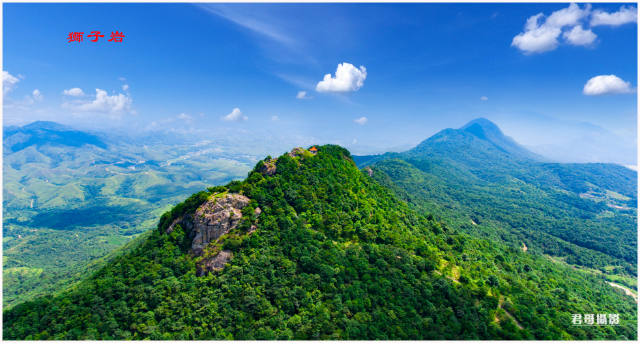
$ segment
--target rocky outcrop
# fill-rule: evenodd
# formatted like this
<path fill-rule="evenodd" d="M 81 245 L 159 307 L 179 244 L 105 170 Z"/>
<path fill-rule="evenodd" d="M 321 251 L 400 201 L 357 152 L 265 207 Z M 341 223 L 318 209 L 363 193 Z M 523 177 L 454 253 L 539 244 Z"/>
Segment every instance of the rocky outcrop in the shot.
<path fill-rule="evenodd" d="M 304 156 L 304 154 L 305 150 L 303 148 L 297 147 L 299 148 L 295 148 L 290 152 L 287 154 L 291 157 L 294 158 L 298 156 Z"/>
<path fill-rule="evenodd" d="M 192 252 L 195 256 L 203 256 L 197 264 L 196 276 L 202 276 L 214 271 L 222 269 L 233 257 L 231 251 L 223 250 L 215 253 L 219 247 L 213 247 L 205 252 L 205 248 L 209 243 L 214 242 L 237 227 L 243 219 L 242 209 L 249 204 L 250 199 L 240 194 L 225 194 L 223 195 L 215 195 L 208 201 L 204 203 L 192 214 L 186 214 L 174 220 L 166 231 L 167 235 L 173 232 L 177 225 L 181 225 L 189 233 L 189 237 L 193 239 L 191 244 Z M 256 208 L 251 218 L 244 219 L 255 221 L 248 230 L 249 234 L 256 230 L 257 219 L 262 212 L 260 208 Z"/>
<path fill-rule="evenodd" d="M 372 169 L 370 167 L 366 167 L 368 168 L 365 168 L 365 170 L 368 174 L 371 178 L 373 174 L 373 173 Z"/>
<path fill-rule="evenodd" d="M 260 169 L 260 173 L 261 173 L 266 176 L 270 176 L 275 174 L 276 170 L 276 164 L 275 166 L 276 159 L 269 159 L 271 160 L 264 161 L 264 163 Z"/>
<path fill-rule="evenodd" d="M 230 250 L 221 250 L 215 257 L 209 258 L 204 260 L 199 263 L 196 272 L 196 276 L 200 277 L 209 274 L 210 272 L 220 270 L 224 268 L 226 263 L 232 259 L 233 255 Z"/>
<path fill-rule="evenodd" d="M 210 242 L 216 240 L 236 227 L 242 219 L 241 209 L 249 204 L 249 199 L 243 195 L 235 194 L 228 194 L 222 197 L 215 198 L 205 203 L 199 207 L 193 216 L 193 229 L 190 235 L 194 237 L 192 243 L 192 247 L 196 255 L 200 255 L 204 247 Z"/>
<path fill-rule="evenodd" d="M 254 232 L 257 228 L 257 226 L 255 225 L 251 225 L 248 231 L 247 230 L 247 234 L 250 234 Z"/>
<path fill-rule="evenodd" d="M 185 215 L 175 220 L 174 221 L 166 231 L 167 234 L 170 234 L 175 229 L 176 225 L 180 225 L 184 227 L 188 230 L 189 230 L 193 227 L 192 218 L 192 214 L 185 214 Z"/>

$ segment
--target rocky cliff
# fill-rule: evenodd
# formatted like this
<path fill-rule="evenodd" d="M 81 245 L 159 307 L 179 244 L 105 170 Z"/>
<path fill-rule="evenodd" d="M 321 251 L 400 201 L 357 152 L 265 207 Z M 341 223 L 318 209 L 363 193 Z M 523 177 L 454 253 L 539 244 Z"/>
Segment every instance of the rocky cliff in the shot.
<path fill-rule="evenodd" d="M 214 241 L 226 234 L 240 223 L 242 216 L 241 209 L 248 205 L 249 199 L 243 195 L 235 194 L 228 194 L 218 198 L 216 197 L 200 206 L 193 216 L 193 229 L 190 235 L 194 236 L 192 244 L 192 248 L 197 255 L 209 242 Z"/>
<path fill-rule="evenodd" d="M 176 225 L 180 225 L 190 232 L 188 237 L 193 238 L 191 245 L 191 251 L 196 256 L 203 256 L 198 264 L 197 276 L 202 276 L 211 271 L 223 269 L 225 264 L 232 259 L 232 255 L 231 251 L 225 250 L 220 250 L 221 246 L 214 245 L 209 247 L 209 243 L 216 242 L 223 236 L 227 234 L 238 226 L 242 222 L 243 218 L 242 209 L 249 204 L 250 199 L 245 196 L 238 194 L 215 194 L 209 200 L 204 203 L 193 213 L 188 213 L 175 220 L 166 231 L 167 235 L 175 229 Z M 259 217 L 261 210 L 257 207 L 254 212 L 255 217 Z M 251 225 L 248 233 L 255 231 L 255 225 Z"/>

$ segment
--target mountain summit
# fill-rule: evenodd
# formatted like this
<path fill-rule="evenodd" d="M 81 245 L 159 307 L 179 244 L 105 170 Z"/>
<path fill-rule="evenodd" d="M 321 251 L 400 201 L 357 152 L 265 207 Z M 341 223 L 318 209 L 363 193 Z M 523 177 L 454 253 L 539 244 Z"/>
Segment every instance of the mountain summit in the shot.
<path fill-rule="evenodd" d="M 501 130 L 497 125 L 485 118 L 479 118 L 471 121 L 459 129 L 470 133 L 479 138 L 490 142 L 503 151 L 518 156 L 534 160 L 542 161 L 547 159 L 534 153 L 533 153 L 518 143 L 512 138 L 503 134 Z"/>
<path fill-rule="evenodd" d="M 428 156 L 458 159 L 464 163 L 476 160 L 483 164 L 487 158 L 496 159 L 538 161 L 550 161 L 548 159 L 531 152 L 511 138 L 505 135 L 496 124 L 484 118 L 478 118 L 457 129 L 445 129 L 422 142 L 414 148 L 402 154 L 408 156 Z"/>

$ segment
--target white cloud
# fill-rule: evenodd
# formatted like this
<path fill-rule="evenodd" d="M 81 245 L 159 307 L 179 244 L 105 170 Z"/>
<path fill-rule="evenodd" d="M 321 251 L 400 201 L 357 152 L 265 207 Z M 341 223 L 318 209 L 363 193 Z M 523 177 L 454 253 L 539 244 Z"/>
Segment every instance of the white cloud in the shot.
<path fill-rule="evenodd" d="M 544 25 L 551 27 L 561 28 L 567 26 L 573 26 L 579 24 L 581 20 L 590 14 L 591 8 L 590 4 L 585 5 L 584 9 L 580 9 L 579 4 L 571 3 L 568 8 L 562 9 L 558 11 L 553 12 L 546 20 Z"/>
<path fill-rule="evenodd" d="M 312 96 L 308 96 L 306 95 L 306 91 L 299 91 L 296 97 L 296 99 L 301 99 L 308 100 L 313 98 Z"/>
<path fill-rule="evenodd" d="M 122 89 L 126 92 L 127 92 L 129 88 L 128 84 L 124 84 L 126 85 L 122 85 Z"/>
<path fill-rule="evenodd" d="M 63 91 L 63 95 L 68 95 L 72 96 L 79 97 L 85 96 L 84 92 L 79 88 L 71 88 L 73 89 L 65 90 Z"/>
<path fill-rule="evenodd" d="M 204 117 L 205 114 L 203 112 L 199 112 L 199 116 L 202 117 Z"/>
<path fill-rule="evenodd" d="M 122 77 L 117 78 L 121 81 L 126 81 L 126 78 Z"/>
<path fill-rule="evenodd" d="M 352 143 L 354 146 L 357 142 L 357 139 L 354 139 Z"/>
<path fill-rule="evenodd" d="M 44 100 L 44 98 L 40 91 L 37 89 L 32 92 L 34 100 L 40 102 Z"/>
<path fill-rule="evenodd" d="M 273 121 L 277 121 L 280 119 L 276 116 L 271 116 L 271 120 Z"/>
<path fill-rule="evenodd" d="M 581 25 L 575 25 L 571 31 L 565 31 L 563 35 L 566 41 L 573 45 L 580 46 L 589 46 L 597 39 L 597 35 L 593 33 L 590 29 L 588 30 L 584 30 Z"/>
<path fill-rule="evenodd" d="M 629 23 L 637 22 L 637 8 L 630 6 L 625 8 L 625 6 L 621 6 L 620 11 L 612 13 L 608 13 L 600 9 L 594 10 L 591 19 L 590 26 L 608 25 L 613 26 L 619 26 L 624 24 Z"/>
<path fill-rule="evenodd" d="M 362 125 L 366 124 L 368 121 L 369 120 L 365 117 L 360 117 L 362 118 L 356 119 L 353 121 L 356 123 Z"/>
<path fill-rule="evenodd" d="M 541 12 L 540 14 L 530 17 L 527 21 L 525 28 L 525 32 L 520 34 L 513 38 L 511 46 L 514 46 L 526 53 L 539 53 L 556 49 L 559 43 L 558 43 L 557 38 L 561 33 L 561 29 L 552 27 L 543 26 L 538 25 L 538 21 L 543 15 Z"/>
<path fill-rule="evenodd" d="M 109 96 L 107 92 L 100 89 L 96 89 L 96 98 L 94 101 L 77 103 L 78 102 L 67 102 L 63 103 L 62 108 L 85 112 L 103 112 L 116 114 L 128 111 L 133 114 L 137 114 L 132 108 L 132 99 L 128 96 L 121 94 Z"/>
<path fill-rule="evenodd" d="M 484 96 L 483 95 L 480 99 L 480 100 L 485 101 L 489 100 L 488 99 L 488 97 Z"/>
<path fill-rule="evenodd" d="M 630 82 L 626 82 L 614 75 L 602 75 L 591 78 L 585 85 L 583 90 L 583 94 L 591 96 L 598 95 L 618 94 L 629 93 L 633 93 L 637 91 L 632 87 Z"/>
<path fill-rule="evenodd" d="M 239 108 L 235 108 L 231 113 L 226 116 L 219 118 L 223 121 L 232 122 L 238 122 L 247 121 L 249 117 L 243 115 Z"/>
<path fill-rule="evenodd" d="M 3 99 L 8 93 L 14 89 L 14 85 L 19 82 L 19 79 L 13 76 L 6 71 L 2 72 L 3 93 Z"/>
<path fill-rule="evenodd" d="M 524 31 L 513 38 L 511 46 L 515 47 L 527 54 L 534 53 L 540 53 L 548 51 L 555 50 L 560 43 L 558 39 L 561 34 L 564 27 L 573 26 L 571 31 L 565 32 L 563 36 L 569 44 L 578 45 L 590 45 L 598 37 L 590 30 L 583 30 L 580 23 L 591 14 L 591 5 L 587 4 L 582 9 L 576 4 L 572 3 L 566 8 L 554 12 L 544 20 L 544 13 L 540 13 L 529 18 L 526 23 Z"/>
<path fill-rule="evenodd" d="M 179 119 L 184 120 L 187 125 L 190 125 L 194 123 L 195 121 L 195 119 L 191 116 L 190 116 L 185 113 L 182 113 L 175 118 Z"/>
<path fill-rule="evenodd" d="M 338 65 L 336 72 L 336 77 L 332 79 L 331 74 L 326 74 L 323 80 L 317 84 L 316 91 L 321 92 L 342 93 L 356 91 L 360 89 L 363 85 L 367 75 L 366 68 L 362 65 L 359 70 L 351 64 L 347 63 L 343 63 Z"/>

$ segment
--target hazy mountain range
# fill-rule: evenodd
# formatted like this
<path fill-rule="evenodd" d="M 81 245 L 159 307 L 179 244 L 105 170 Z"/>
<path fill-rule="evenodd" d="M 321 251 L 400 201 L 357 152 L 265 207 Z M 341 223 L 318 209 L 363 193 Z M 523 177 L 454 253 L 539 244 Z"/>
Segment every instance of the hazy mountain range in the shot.
<path fill-rule="evenodd" d="M 488 115 L 487 117 L 499 125 L 502 130 L 530 150 L 541 155 L 560 162 L 570 162 L 581 163 L 596 162 L 615 163 L 625 165 L 637 165 L 637 143 L 628 141 L 600 126 L 587 122 L 571 122 L 532 112 L 520 112 L 516 114 L 504 114 Z"/>

